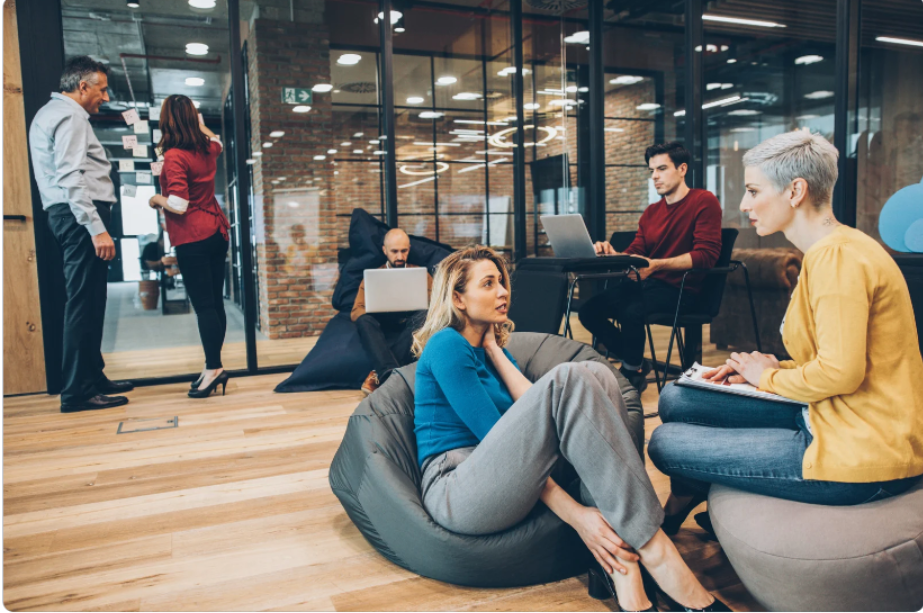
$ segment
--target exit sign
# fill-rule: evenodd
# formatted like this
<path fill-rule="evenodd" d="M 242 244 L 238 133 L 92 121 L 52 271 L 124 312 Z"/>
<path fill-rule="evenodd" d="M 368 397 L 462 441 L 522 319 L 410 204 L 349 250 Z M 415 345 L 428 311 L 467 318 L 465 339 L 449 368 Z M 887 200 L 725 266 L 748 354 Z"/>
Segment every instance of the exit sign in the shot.
<path fill-rule="evenodd" d="M 286 104 L 300 105 L 304 104 L 308 105 L 312 104 L 313 95 L 311 89 L 307 88 L 294 88 L 284 87 L 282 90 L 282 102 Z"/>

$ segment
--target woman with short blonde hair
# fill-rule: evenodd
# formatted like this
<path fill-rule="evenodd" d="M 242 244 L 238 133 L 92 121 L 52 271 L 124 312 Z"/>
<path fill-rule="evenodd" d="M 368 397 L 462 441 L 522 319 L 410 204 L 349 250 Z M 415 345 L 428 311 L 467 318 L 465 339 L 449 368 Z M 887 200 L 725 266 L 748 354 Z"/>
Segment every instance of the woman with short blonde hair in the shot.
<path fill-rule="evenodd" d="M 899 494 L 917 482 L 923 470 L 923 366 L 911 300 L 905 279 L 891 256 L 872 238 L 835 220 L 831 199 L 837 176 L 837 150 L 821 136 L 797 131 L 774 136 L 744 155 L 746 193 L 740 205 L 761 237 L 780 231 L 804 253 L 801 274 L 782 324 L 783 343 L 793 360 L 778 360 L 775 356 L 758 353 L 732 353 L 725 365 L 705 375 L 715 383 L 748 383 L 803 403 L 803 407 L 669 385 L 660 396 L 659 411 L 663 423 L 652 435 L 648 453 L 657 467 L 672 477 L 672 493 L 666 504 L 665 531 L 676 532 L 691 509 L 704 500 L 711 482 L 757 493 L 814 504 L 853 505 Z"/>
<path fill-rule="evenodd" d="M 415 382 L 415 426 L 424 506 L 436 522 L 455 533 L 485 535 L 505 530 L 523 520 L 540 500 L 576 530 L 600 564 L 590 570 L 591 595 L 602 598 L 617 594 L 623 610 L 640 610 L 652 607 L 642 584 L 639 561 L 672 599 L 698 610 L 729 610 L 702 587 L 660 527 L 662 511 L 628 426 L 627 411 L 614 372 L 596 361 L 562 364 L 534 383 L 523 375 L 511 354 L 504 348 L 514 327 L 506 315 L 510 304 L 510 281 L 504 260 L 489 247 L 475 246 L 451 254 L 437 268 L 427 320 L 416 334 L 413 350 L 419 357 Z M 550 477 L 554 466 L 562 459 L 573 465 L 581 479 L 583 504 L 576 501 Z"/>

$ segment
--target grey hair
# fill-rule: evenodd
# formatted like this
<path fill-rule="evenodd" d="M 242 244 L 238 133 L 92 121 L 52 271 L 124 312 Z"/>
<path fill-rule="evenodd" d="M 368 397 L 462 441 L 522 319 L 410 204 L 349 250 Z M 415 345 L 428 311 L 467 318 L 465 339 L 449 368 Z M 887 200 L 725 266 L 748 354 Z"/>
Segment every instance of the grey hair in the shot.
<path fill-rule="evenodd" d="M 821 207 L 831 202 L 833 189 L 838 177 L 838 150 L 821 135 L 799 130 L 774 136 L 754 147 L 743 156 L 743 164 L 747 167 L 758 167 L 780 192 L 798 178 L 804 179 L 808 187 L 808 195 L 815 207 Z"/>
<path fill-rule="evenodd" d="M 60 78 L 59 88 L 61 92 L 73 92 L 77 90 L 81 81 L 85 81 L 95 85 L 98 83 L 98 73 L 109 75 L 109 69 L 104 63 L 95 61 L 90 56 L 78 56 L 70 59 L 66 62 Z"/>

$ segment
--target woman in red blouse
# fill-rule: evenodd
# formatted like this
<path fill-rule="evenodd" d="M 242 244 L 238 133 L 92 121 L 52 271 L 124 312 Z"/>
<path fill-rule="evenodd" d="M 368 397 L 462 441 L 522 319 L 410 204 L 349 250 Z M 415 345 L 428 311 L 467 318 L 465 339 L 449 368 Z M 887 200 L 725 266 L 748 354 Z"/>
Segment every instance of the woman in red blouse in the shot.
<path fill-rule="evenodd" d="M 163 135 L 159 145 L 165 158 L 160 178 L 161 193 L 150 198 L 150 207 L 163 210 L 172 245 L 176 247 L 178 265 L 195 312 L 206 361 L 204 371 L 188 392 L 190 397 L 205 398 L 220 385 L 224 394 L 228 377 L 221 364 L 221 351 L 225 336 L 226 326 L 223 292 L 229 236 L 229 223 L 215 197 L 216 159 L 223 147 L 215 134 L 199 122 L 199 115 L 191 99 L 181 95 L 171 95 L 163 102 L 159 127 Z"/>

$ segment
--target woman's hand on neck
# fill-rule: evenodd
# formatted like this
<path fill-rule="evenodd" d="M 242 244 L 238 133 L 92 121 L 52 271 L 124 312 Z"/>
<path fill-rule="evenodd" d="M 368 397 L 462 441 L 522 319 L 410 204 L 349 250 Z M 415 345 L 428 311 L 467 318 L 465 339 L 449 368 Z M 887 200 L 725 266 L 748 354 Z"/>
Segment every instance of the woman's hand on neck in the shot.
<path fill-rule="evenodd" d="M 782 231 L 785 237 L 803 253 L 807 252 L 813 245 L 833 232 L 841 225 L 835 218 L 831 205 L 826 205 L 818 209 L 810 203 L 804 202 L 799 205 L 799 210 L 789 226 Z"/>

